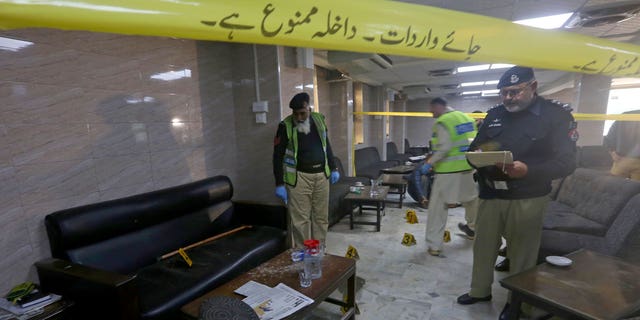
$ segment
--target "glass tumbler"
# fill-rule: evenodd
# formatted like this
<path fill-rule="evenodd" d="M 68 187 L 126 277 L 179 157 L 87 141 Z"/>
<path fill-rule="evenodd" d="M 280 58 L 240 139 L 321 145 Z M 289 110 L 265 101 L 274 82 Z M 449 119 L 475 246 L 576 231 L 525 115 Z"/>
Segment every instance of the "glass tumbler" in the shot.
<path fill-rule="evenodd" d="M 306 270 L 303 267 L 303 269 L 299 271 L 299 275 L 300 285 L 302 288 L 306 288 L 311 286 L 312 280 L 312 275 L 310 271 Z"/>

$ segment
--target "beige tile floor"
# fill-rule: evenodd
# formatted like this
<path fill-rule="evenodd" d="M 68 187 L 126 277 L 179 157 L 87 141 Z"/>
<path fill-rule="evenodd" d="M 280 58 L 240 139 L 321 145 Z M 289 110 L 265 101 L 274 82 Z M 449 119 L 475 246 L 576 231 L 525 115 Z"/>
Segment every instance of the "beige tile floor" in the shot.
<path fill-rule="evenodd" d="M 357 263 L 356 272 L 358 278 L 356 299 L 360 312 L 358 319 L 374 320 L 378 319 L 455 320 L 472 320 L 497 319 L 506 301 L 507 291 L 498 284 L 497 279 L 504 277 L 505 273 L 495 272 L 496 281 L 493 287 L 493 301 L 466 306 L 456 304 L 456 297 L 468 291 L 472 264 L 472 241 L 462 236 L 462 232 L 458 230 L 457 223 L 464 221 L 464 208 L 449 209 L 447 228 L 451 233 L 451 242 L 445 244 L 442 257 L 435 257 L 428 255 L 425 240 L 425 224 L 428 217 L 428 210 L 419 208 L 409 197 L 402 208 L 387 207 L 383 216 L 381 231 L 376 233 L 374 226 L 358 225 L 350 231 L 348 215 L 329 229 L 327 243 L 327 253 L 344 256 L 350 244 L 358 250 L 360 258 Z M 308 319 L 340 319 L 339 307 L 324 302 Z M 414 209 L 418 217 L 419 224 L 409 224 L 405 222 L 406 209 Z M 412 233 L 416 239 L 417 244 L 412 246 L 401 245 L 404 233 Z M 367 213 L 365 218 L 375 219 L 374 213 Z M 340 292 L 334 292 L 335 297 L 340 297 Z"/>

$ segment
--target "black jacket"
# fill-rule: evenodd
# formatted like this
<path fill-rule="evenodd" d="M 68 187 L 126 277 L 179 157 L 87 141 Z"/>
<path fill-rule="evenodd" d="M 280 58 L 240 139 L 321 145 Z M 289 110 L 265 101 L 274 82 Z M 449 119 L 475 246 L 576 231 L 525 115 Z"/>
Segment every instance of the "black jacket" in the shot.
<path fill-rule="evenodd" d="M 479 176 L 480 198 L 485 199 L 499 198 L 504 199 L 523 199 L 543 196 L 549 193 L 551 189 L 551 180 L 563 177 L 572 173 L 575 169 L 576 155 L 577 125 L 570 112 L 561 105 L 537 96 L 527 109 L 520 112 L 508 112 L 503 105 L 499 105 L 489 110 L 485 120 L 471 146 L 471 150 L 494 151 L 508 150 L 512 152 L 514 161 L 520 161 L 526 164 L 529 170 L 525 177 L 517 179 L 508 178 L 499 168 L 493 166 L 478 168 Z M 495 181 L 506 181 L 508 190 L 496 189 Z"/>

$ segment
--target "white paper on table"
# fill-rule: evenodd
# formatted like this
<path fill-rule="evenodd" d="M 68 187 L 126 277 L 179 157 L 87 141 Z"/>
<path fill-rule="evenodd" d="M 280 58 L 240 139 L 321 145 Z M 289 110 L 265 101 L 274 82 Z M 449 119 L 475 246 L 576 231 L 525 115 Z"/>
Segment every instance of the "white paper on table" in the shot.
<path fill-rule="evenodd" d="M 252 280 L 250 280 L 242 286 L 236 289 L 234 292 L 239 294 L 241 295 L 248 296 L 252 294 L 257 294 L 261 292 L 267 292 L 273 288 L 270 287 Z"/>
<path fill-rule="evenodd" d="M 492 166 L 498 163 L 513 164 L 513 156 L 511 151 L 489 151 L 487 152 L 465 152 L 465 155 L 468 161 L 475 167 L 479 167 Z"/>
<path fill-rule="evenodd" d="M 269 289 L 264 291 L 263 285 L 254 286 L 258 291 L 250 292 L 248 296 L 242 301 L 248 304 L 256 313 L 261 320 L 277 320 L 288 316 L 308 305 L 314 301 L 301 293 L 281 283 L 274 288 L 266 287 Z"/>

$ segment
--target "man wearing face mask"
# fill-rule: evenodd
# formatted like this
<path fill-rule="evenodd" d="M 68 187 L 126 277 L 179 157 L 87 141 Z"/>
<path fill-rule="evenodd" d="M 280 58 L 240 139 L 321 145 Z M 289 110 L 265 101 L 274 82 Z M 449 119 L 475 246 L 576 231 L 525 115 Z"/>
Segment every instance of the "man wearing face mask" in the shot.
<path fill-rule="evenodd" d="M 458 304 L 469 304 L 491 300 L 491 286 L 493 282 L 493 267 L 501 242 L 501 236 L 505 237 L 509 246 L 507 256 L 510 260 L 510 273 L 515 274 L 536 265 L 542 229 L 543 216 L 549 200 L 548 195 L 551 190 L 551 180 L 564 177 L 572 173 L 575 168 L 576 141 L 578 137 L 576 129 L 577 125 L 569 111 L 559 104 L 539 97 L 536 92 L 537 85 L 532 68 L 515 66 L 505 72 L 500 79 L 497 87 L 502 98 L 502 104 L 490 109 L 471 146 L 472 151 L 512 151 L 514 163 L 478 168 L 479 178 L 480 201 L 476 221 L 476 237 L 473 250 L 473 268 L 470 292 L 457 297 Z M 501 312 L 500 319 L 505 319 L 509 304 Z"/>
<path fill-rule="evenodd" d="M 295 95 L 291 100 L 289 105 L 293 113 L 280 122 L 274 141 L 273 168 L 276 184 L 276 196 L 280 198 L 287 204 L 290 218 L 291 234 L 293 238 L 292 243 L 294 247 L 303 247 L 303 241 L 307 239 L 317 239 L 324 243 L 327 233 L 328 223 L 329 179 L 332 184 L 337 182 L 340 177 L 333 156 L 327 133 L 328 132 L 324 117 L 321 113 L 311 112 L 309 105 L 310 98 L 308 94 L 303 92 Z"/>

